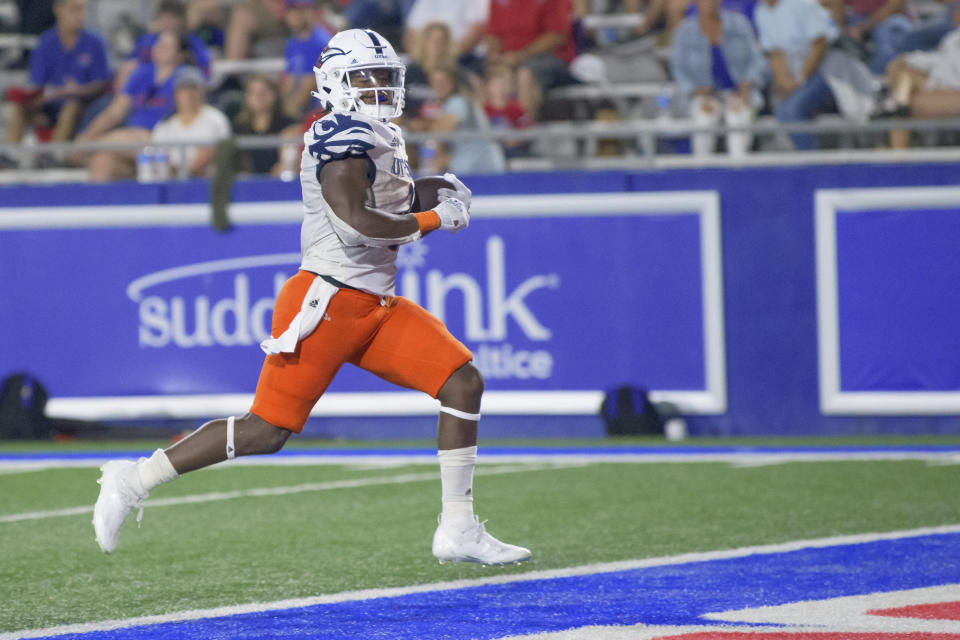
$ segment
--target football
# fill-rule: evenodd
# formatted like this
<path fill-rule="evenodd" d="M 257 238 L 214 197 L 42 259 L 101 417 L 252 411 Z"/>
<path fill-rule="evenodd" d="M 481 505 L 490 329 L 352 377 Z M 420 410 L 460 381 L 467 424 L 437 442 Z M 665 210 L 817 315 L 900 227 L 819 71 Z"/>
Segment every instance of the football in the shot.
<path fill-rule="evenodd" d="M 425 176 L 414 180 L 414 199 L 411 211 L 416 212 L 429 210 L 434 208 L 439 202 L 437 191 L 442 188 L 455 189 L 455 187 L 452 183 L 441 176 Z"/>

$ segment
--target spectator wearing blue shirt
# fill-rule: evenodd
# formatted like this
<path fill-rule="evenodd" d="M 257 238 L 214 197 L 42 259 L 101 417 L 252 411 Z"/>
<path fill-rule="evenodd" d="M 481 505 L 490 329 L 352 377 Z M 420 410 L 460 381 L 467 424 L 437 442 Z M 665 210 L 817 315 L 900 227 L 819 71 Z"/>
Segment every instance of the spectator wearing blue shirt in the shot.
<path fill-rule="evenodd" d="M 744 126 L 754 121 L 756 110 L 764 104 L 761 91 L 766 83 L 767 66 L 749 20 L 740 13 L 721 9 L 721 0 L 697 0 L 697 13 L 684 19 L 674 32 L 671 55 L 671 69 L 681 100 L 689 105 L 694 124 L 700 126 L 715 126 L 722 117 L 730 126 Z M 727 134 L 727 152 L 735 156 L 743 156 L 752 145 L 752 133 L 740 131 Z M 713 153 L 717 136 L 711 132 L 699 132 L 692 135 L 692 148 L 695 156 Z"/>
<path fill-rule="evenodd" d="M 133 49 L 126 60 L 117 71 L 116 86 L 124 86 L 131 73 L 141 64 L 150 61 L 151 51 L 162 31 L 173 31 L 184 35 L 188 45 L 187 49 L 188 57 L 185 62 L 202 70 L 209 80 L 211 69 L 211 54 L 203 40 L 198 35 L 186 32 L 186 8 L 180 0 L 161 0 L 158 5 L 149 32 L 144 34 L 137 40 Z"/>
<path fill-rule="evenodd" d="M 952 0 L 936 0 L 943 5 L 937 15 L 931 16 L 909 30 L 899 42 L 897 53 L 899 54 L 915 51 L 929 51 L 937 48 L 945 36 L 960 25 L 960 1 Z"/>
<path fill-rule="evenodd" d="M 209 50 L 203 40 L 197 34 L 187 33 L 187 39 L 192 59 L 192 65 L 200 69 L 208 80 L 210 76 L 211 66 L 211 56 Z M 150 52 L 158 37 L 160 31 L 167 30 L 183 31 L 183 27 L 162 27 L 157 31 L 147 33 L 140 37 L 130 55 L 130 59 L 134 59 L 140 62 L 148 61 L 150 57 Z M 164 5 L 177 4 L 165 1 Z"/>
<path fill-rule="evenodd" d="M 280 86 L 284 114 L 292 118 L 299 119 L 303 118 L 311 104 L 311 91 L 317 88 L 313 69 L 319 55 L 332 36 L 325 29 L 317 25 L 315 0 L 286 0 L 285 22 L 292 35 L 287 41 L 285 51 L 285 67 Z"/>
<path fill-rule="evenodd" d="M 186 15 L 187 30 L 198 37 L 212 53 L 222 54 L 225 44 L 226 10 L 220 0 L 192 0 L 187 4 Z"/>
<path fill-rule="evenodd" d="M 834 21 L 846 36 L 866 47 L 868 54 L 866 61 L 871 71 L 876 74 L 882 74 L 887 64 L 895 58 L 905 36 L 915 27 L 911 11 L 907 0 L 822 0 L 823 4 L 828 8 Z"/>
<path fill-rule="evenodd" d="M 173 31 L 162 31 L 152 49 L 150 61 L 139 65 L 129 77 L 121 90 L 103 112 L 78 136 L 77 140 L 118 143 L 148 142 L 154 125 L 174 111 L 174 86 L 175 74 L 183 64 L 188 44 L 183 36 Z M 97 151 L 89 160 L 89 180 L 94 182 L 133 177 L 136 150 L 117 150 L 113 151 Z"/>
<path fill-rule="evenodd" d="M 38 128 L 53 128 L 51 139 L 58 142 L 71 139 L 86 105 L 107 89 L 110 75 L 104 41 L 97 33 L 84 29 L 86 0 L 56 0 L 53 8 L 57 25 L 41 34 L 36 47 L 31 54 L 29 69 L 30 87 L 13 90 L 7 93 L 12 106 L 7 128 L 7 142 L 16 144 L 20 142 L 28 125 Z"/>
<path fill-rule="evenodd" d="M 820 68 L 829 47 L 838 37 L 839 31 L 826 9 L 815 0 L 764 0 L 756 6 L 754 17 L 762 49 L 766 52 L 773 78 L 774 96 L 778 103 L 773 111 L 780 122 L 798 122 L 811 120 L 820 113 L 836 112 L 837 107 L 833 94 Z M 815 148 L 815 137 L 811 134 L 794 133 L 789 135 L 797 149 L 807 150 Z"/>

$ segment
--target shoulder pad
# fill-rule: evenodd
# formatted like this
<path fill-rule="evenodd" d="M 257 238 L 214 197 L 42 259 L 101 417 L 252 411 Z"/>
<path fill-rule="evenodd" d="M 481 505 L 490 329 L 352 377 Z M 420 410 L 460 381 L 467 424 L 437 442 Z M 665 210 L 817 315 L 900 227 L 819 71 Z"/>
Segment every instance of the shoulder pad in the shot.
<path fill-rule="evenodd" d="M 366 157 L 376 144 L 376 137 L 371 124 L 362 119 L 349 114 L 335 113 L 322 118 L 314 123 L 307 137 L 309 153 L 321 164 L 334 160 L 339 160 L 352 157 Z"/>

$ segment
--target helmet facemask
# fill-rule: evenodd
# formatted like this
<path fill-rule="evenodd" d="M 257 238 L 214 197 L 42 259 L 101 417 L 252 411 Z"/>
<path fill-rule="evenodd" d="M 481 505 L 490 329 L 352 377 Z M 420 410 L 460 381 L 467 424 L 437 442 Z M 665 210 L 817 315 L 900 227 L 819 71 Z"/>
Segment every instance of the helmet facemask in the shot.
<path fill-rule="evenodd" d="M 333 88 L 326 97 L 316 93 L 313 95 L 326 101 L 332 111 L 352 111 L 385 121 L 394 119 L 401 115 L 404 104 L 404 85 L 405 67 L 400 63 L 382 62 L 382 63 L 363 65 L 351 65 L 323 72 L 335 77 L 322 82 L 320 69 L 315 69 L 318 77 L 318 84 Z"/>
<path fill-rule="evenodd" d="M 354 110 L 369 116 L 385 120 L 395 119 L 401 115 L 404 102 L 404 80 L 405 70 L 403 66 L 385 65 L 387 66 L 369 66 L 357 68 L 348 68 L 343 75 L 342 80 L 345 84 L 344 95 L 353 100 Z"/>

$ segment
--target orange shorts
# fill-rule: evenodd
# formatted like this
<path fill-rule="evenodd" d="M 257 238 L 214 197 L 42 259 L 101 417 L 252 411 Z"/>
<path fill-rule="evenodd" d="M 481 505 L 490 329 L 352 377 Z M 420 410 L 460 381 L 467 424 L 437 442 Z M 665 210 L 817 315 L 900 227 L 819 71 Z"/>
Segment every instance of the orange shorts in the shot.
<path fill-rule="evenodd" d="M 425 392 L 434 398 L 453 371 L 473 359 L 471 352 L 449 333 L 441 321 L 421 307 L 403 297 L 380 297 L 369 293 L 341 288 L 331 299 L 324 318 L 313 333 L 301 340 L 293 353 L 267 356 L 262 368 L 251 411 L 271 424 L 300 433 L 312 409 L 343 364 L 349 362 L 394 384 Z M 300 309 L 305 295 L 316 276 L 310 272 L 300 271 L 285 283 L 276 301 L 272 322 L 272 335 L 276 336 L 283 332 Z"/>

